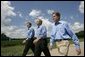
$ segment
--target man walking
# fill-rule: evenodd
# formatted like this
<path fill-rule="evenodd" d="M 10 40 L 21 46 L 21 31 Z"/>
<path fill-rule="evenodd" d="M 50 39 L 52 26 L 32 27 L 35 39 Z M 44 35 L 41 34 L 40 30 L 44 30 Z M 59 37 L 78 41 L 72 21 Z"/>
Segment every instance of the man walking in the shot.
<path fill-rule="evenodd" d="M 47 46 L 47 38 L 46 40 L 47 35 L 47 31 L 46 27 L 42 25 L 42 20 L 41 19 L 37 19 L 36 21 L 37 27 L 36 31 L 35 35 L 36 33 L 36 38 L 33 42 L 35 45 L 35 52 L 34 56 L 40 56 L 41 54 L 42 51 L 45 55 L 46 56 L 50 56 L 50 54 L 49 50 Z"/>
<path fill-rule="evenodd" d="M 81 52 L 79 41 L 77 37 L 74 33 L 66 22 L 62 21 L 60 21 L 60 13 L 58 12 L 53 12 L 52 16 L 53 18 L 54 23 L 52 28 L 51 35 L 50 43 L 50 47 L 51 49 L 55 41 L 56 43 L 57 41 L 58 50 L 61 55 L 67 56 L 68 54 L 69 48 L 69 44 L 70 46 L 69 40 L 72 39 L 75 45 L 76 49 L 78 55 L 82 53 Z M 70 39 L 70 37 L 71 37 L 71 38 Z"/>
<path fill-rule="evenodd" d="M 27 24 L 28 31 L 27 32 L 27 39 L 22 42 L 25 43 L 25 46 L 22 56 L 26 56 L 27 52 L 28 52 L 29 48 L 31 48 L 34 54 L 34 46 L 33 42 L 35 33 L 33 28 L 31 28 L 32 24 L 29 22 L 25 23 Z"/>

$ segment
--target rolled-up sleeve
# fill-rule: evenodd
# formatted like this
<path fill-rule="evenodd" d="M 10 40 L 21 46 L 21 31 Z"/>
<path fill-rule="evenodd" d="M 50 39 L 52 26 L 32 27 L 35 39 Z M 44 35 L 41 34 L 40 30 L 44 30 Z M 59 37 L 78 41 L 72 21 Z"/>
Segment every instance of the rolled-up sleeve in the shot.
<path fill-rule="evenodd" d="M 79 39 L 78 38 L 69 26 L 68 24 L 65 24 L 65 29 L 67 33 L 72 39 L 74 43 L 76 48 L 80 48 Z"/>

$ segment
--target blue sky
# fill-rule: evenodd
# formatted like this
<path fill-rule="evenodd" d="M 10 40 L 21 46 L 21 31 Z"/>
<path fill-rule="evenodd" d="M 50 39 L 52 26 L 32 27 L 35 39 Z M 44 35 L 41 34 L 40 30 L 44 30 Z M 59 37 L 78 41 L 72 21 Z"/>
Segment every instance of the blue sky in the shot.
<path fill-rule="evenodd" d="M 47 14 L 47 10 L 51 9 L 57 11 L 59 11 L 63 17 L 62 20 L 66 20 L 67 21 L 71 23 L 74 23 L 76 21 L 78 21 L 82 23 L 83 21 L 84 23 L 83 19 L 84 21 L 84 15 L 81 13 L 80 13 L 79 9 L 80 1 L 12 1 L 11 3 L 14 8 L 15 8 L 15 12 L 17 12 L 17 11 L 21 12 L 21 13 L 23 16 L 23 18 L 18 18 L 20 17 L 18 16 L 16 17 L 16 21 L 14 22 L 13 20 L 13 24 L 14 23 L 18 24 L 19 21 L 22 22 L 26 16 L 27 18 L 27 15 L 29 19 L 30 18 L 29 14 L 32 10 L 33 9 L 37 10 L 41 10 L 43 14 L 44 12 L 45 15 L 44 16 L 48 18 L 52 19 L 52 16 Z M 71 19 L 71 17 L 72 16 L 74 19 Z M 22 19 L 20 20 L 18 19 Z M 71 22 L 69 21 L 71 20 Z M 65 18 L 66 18 L 67 19 L 65 19 Z M 15 19 L 14 18 L 14 20 L 15 20 Z"/>
<path fill-rule="evenodd" d="M 4 24 L 4 21 L 3 20 L 7 21 L 5 23 L 8 22 L 7 24 L 10 23 L 9 28 L 11 24 L 11 27 L 13 27 L 13 30 L 15 26 L 21 29 L 22 25 L 23 27 L 26 20 L 33 22 L 31 23 L 33 23 L 33 27 L 35 27 L 35 22 L 34 21 L 36 16 L 41 17 L 44 19 L 44 22 L 49 23 L 53 22 L 52 21 L 52 14 L 51 16 L 52 11 L 59 11 L 61 14 L 61 20 L 67 21 L 69 23 L 73 26 L 73 30 L 76 26 L 76 28 L 80 28 L 76 30 L 81 30 L 84 26 L 83 27 L 84 23 L 84 1 L 7 1 L 9 2 L 5 2 L 3 3 L 2 1 L 1 8 L 2 6 L 1 11 L 2 13 L 0 14 L 3 14 L 2 17 L 4 17 L 5 16 L 5 18 L 1 18 L 2 22 L 2 24 Z M 10 14 L 9 16 L 9 14 L 5 14 L 4 16 L 4 14 L 3 12 L 7 11 L 8 9 Z M 4 5 L 5 7 L 9 7 L 5 10 L 4 9 Z M 11 34 L 10 31 L 11 30 L 8 31 L 9 35 Z M 7 18 L 6 17 L 11 18 L 9 19 L 5 19 Z M 8 27 L 6 26 L 4 25 L 4 27 Z M 8 8 L 12 7 L 11 8 L 11 9 Z M 50 24 L 46 25 L 49 26 L 49 25 Z M 2 31 L 4 31 L 3 28 Z M 20 31 L 19 29 L 18 31 Z"/>

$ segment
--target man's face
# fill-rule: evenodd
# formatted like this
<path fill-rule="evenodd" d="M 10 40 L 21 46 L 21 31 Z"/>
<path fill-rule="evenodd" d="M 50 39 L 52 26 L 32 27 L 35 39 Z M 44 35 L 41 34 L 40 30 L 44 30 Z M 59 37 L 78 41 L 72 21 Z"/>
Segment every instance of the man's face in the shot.
<path fill-rule="evenodd" d="M 55 14 L 53 14 L 52 17 L 54 22 L 58 22 L 59 20 L 59 16 L 58 16 Z"/>
<path fill-rule="evenodd" d="M 39 25 L 39 21 L 36 21 L 36 24 Z"/>
<path fill-rule="evenodd" d="M 27 23 L 27 27 L 30 28 L 32 26 L 28 24 Z"/>

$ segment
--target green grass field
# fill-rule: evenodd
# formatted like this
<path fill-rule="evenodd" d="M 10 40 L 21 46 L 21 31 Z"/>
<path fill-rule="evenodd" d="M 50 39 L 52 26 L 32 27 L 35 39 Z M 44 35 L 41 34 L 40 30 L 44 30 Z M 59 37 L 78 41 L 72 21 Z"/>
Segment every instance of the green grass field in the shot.
<path fill-rule="evenodd" d="M 21 56 L 23 52 L 24 49 L 24 45 L 18 45 L 14 46 L 4 47 L 1 47 L 1 56 Z M 33 53 L 31 52 L 33 51 L 29 50 L 28 54 Z"/>
<path fill-rule="evenodd" d="M 11 40 L 1 41 L 1 45 L 2 47 L 13 46 L 19 45 L 23 45 L 22 42 L 24 40 L 20 39 L 22 40 Z"/>
<path fill-rule="evenodd" d="M 13 40 L 11 41 L 1 41 L 1 56 L 21 56 L 23 52 L 24 48 L 24 45 L 22 44 L 22 40 Z M 79 38 L 80 42 L 84 41 L 84 38 L 80 38 L 80 40 Z M 33 53 L 31 52 L 33 51 L 29 50 L 28 54 Z M 74 43 L 72 41 L 69 42 Z"/>

